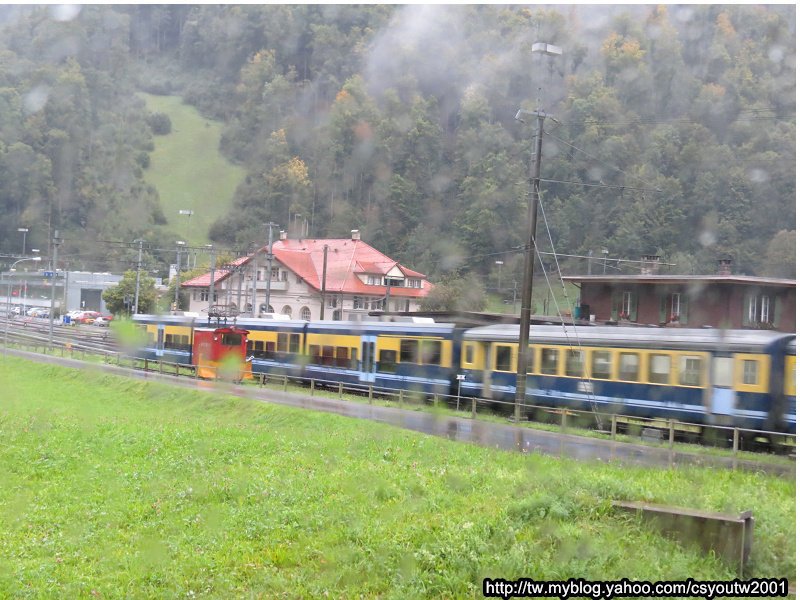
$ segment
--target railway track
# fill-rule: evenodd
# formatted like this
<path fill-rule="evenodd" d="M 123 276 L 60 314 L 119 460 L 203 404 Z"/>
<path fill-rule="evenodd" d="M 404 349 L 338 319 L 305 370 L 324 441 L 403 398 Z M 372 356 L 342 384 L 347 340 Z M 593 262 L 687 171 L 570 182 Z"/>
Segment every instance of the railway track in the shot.
<path fill-rule="evenodd" d="M 91 325 L 64 325 L 60 323 L 54 323 L 53 330 L 53 345 L 57 347 L 80 349 L 97 352 L 114 352 L 118 350 L 118 344 L 108 328 L 102 328 Z M 3 323 L 4 330 L 3 337 L 8 339 L 10 344 L 17 341 L 27 345 L 49 344 L 49 320 L 19 317 Z"/>

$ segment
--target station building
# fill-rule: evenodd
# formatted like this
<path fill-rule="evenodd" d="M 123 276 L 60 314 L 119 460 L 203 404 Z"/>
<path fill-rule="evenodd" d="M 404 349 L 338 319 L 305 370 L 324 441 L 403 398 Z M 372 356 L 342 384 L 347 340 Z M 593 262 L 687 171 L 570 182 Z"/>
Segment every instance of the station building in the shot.
<path fill-rule="evenodd" d="M 189 297 L 188 311 L 206 314 L 213 305 L 215 311 L 230 314 L 260 315 L 275 313 L 302 320 L 358 320 L 371 311 L 416 312 L 433 286 L 424 275 L 402 265 L 361 240 L 359 230 L 353 230 L 349 239 L 290 239 L 283 231 L 272 247 L 272 263 L 269 267 L 269 248 L 265 246 L 249 256 L 242 257 L 214 271 L 214 297 L 210 298 L 211 272 L 182 283 L 181 288 Z M 265 300 L 269 281 L 269 303 Z"/>

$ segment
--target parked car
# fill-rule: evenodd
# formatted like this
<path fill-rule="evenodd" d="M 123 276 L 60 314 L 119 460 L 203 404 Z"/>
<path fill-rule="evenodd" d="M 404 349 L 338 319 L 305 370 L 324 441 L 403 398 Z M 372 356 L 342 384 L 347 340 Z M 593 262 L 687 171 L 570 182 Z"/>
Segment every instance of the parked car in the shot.
<path fill-rule="evenodd" d="M 81 324 L 91 324 L 96 318 L 100 316 L 100 313 L 96 311 L 83 311 L 81 315 L 76 318 L 76 321 Z"/>
<path fill-rule="evenodd" d="M 93 322 L 93 325 L 101 327 L 108 327 L 110 322 L 110 319 L 104 316 L 100 316 L 96 318 L 95 318 Z"/>

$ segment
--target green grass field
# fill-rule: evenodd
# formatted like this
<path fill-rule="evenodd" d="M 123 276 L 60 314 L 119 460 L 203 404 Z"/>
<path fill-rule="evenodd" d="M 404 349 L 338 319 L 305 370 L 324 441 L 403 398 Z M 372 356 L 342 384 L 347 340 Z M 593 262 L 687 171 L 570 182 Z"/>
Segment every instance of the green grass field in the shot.
<path fill-rule="evenodd" d="M 455 443 L 377 424 L 246 400 L 228 395 L 225 386 L 206 393 L 105 375 L 90 369 L 76 371 L 4 357 L 0 364 L 0 597 L 187 597 L 480 598 L 482 577 L 549 579 L 731 579 L 737 575 L 731 567 L 660 536 L 610 508 L 611 499 L 640 500 L 733 513 L 752 508 L 756 517 L 755 540 L 748 577 L 793 577 L 795 572 L 795 482 L 762 475 L 699 469 L 657 470 L 581 463 L 535 455 L 521 455 Z"/>
<path fill-rule="evenodd" d="M 208 227 L 219 217 L 229 212 L 236 187 L 245 175 L 244 169 L 232 164 L 218 152 L 222 124 L 203 117 L 194 107 L 183 104 L 179 96 L 158 96 L 140 93 L 150 111 L 166 113 L 172 121 L 172 132 L 165 136 L 154 136 L 155 150 L 150 154 L 151 161 L 150 166 L 145 172 L 146 181 L 155 186 L 159 193 L 162 208 L 171 228 L 185 240 L 195 245 L 207 243 Z M 188 217 L 179 215 L 178 210 L 193 210 L 195 215 Z"/>

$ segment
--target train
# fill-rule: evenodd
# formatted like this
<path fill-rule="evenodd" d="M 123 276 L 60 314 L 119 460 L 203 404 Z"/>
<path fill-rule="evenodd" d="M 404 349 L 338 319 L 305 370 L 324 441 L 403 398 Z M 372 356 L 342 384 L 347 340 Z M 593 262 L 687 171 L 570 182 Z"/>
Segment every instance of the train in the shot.
<path fill-rule="evenodd" d="M 674 420 L 689 424 L 729 426 L 752 430 L 794 434 L 796 430 L 796 335 L 772 331 L 635 327 L 602 325 L 580 326 L 538 325 L 531 327 L 525 398 L 522 408 L 541 407 Z M 309 378 L 323 384 L 367 385 L 386 390 L 403 390 L 425 396 L 444 395 L 481 399 L 503 407 L 513 406 L 516 389 L 519 325 L 511 324 L 469 326 L 411 317 L 399 321 L 307 321 L 239 317 L 233 326 L 212 324 L 200 316 L 136 315 L 133 321 L 146 332 L 146 341 L 139 351 L 140 357 L 198 366 L 200 376 L 215 377 L 224 361 L 234 365 L 241 378 L 257 377 L 261 374 Z"/>

